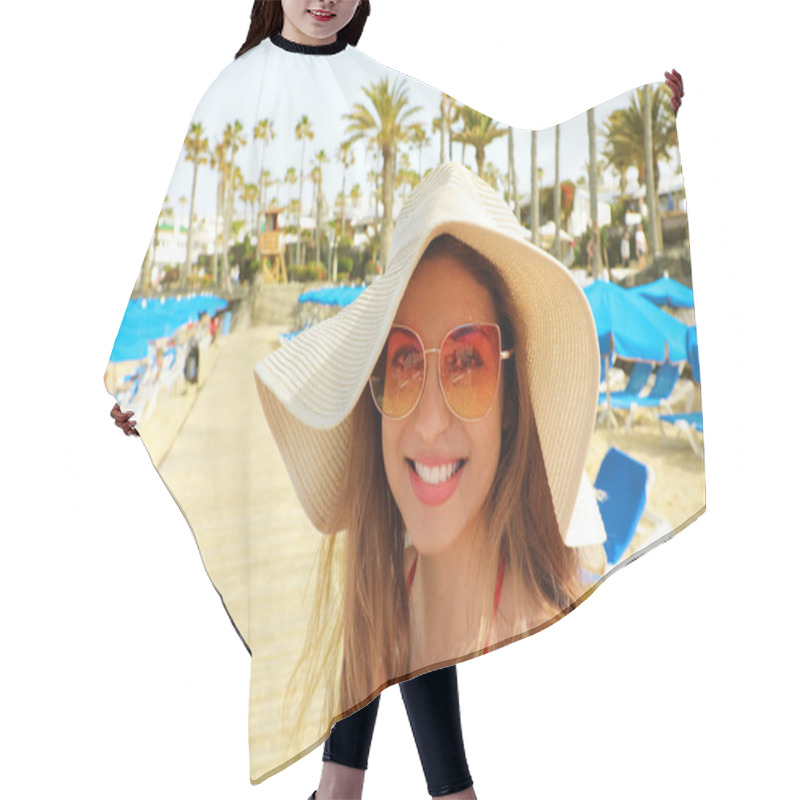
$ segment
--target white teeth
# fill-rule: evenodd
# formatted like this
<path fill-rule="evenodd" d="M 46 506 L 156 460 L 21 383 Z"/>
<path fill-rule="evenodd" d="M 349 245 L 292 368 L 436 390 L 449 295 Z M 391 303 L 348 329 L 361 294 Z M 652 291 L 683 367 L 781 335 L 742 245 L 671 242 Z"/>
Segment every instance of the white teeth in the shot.
<path fill-rule="evenodd" d="M 414 461 L 413 464 L 416 472 L 423 482 L 433 485 L 437 485 L 445 481 L 450 479 L 463 462 L 456 461 L 441 465 L 437 467 L 430 467 Z"/>

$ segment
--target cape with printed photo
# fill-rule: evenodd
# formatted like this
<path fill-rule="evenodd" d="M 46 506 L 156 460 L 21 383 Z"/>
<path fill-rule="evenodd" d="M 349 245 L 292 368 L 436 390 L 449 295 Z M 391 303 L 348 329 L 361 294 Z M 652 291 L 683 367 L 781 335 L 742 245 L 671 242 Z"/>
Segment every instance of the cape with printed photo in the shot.
<path fill-rule="evenodd" d="M 192 530 L 209 577 L 252 660 L 249 713 L 251 781 L 258 784 L 322 743 L 335 721 L 362 707 L 386 687 L 432 669 L 473 658 L 544 629 L 577 606 L 613 571 L 681 530 L 705 510 L 702 409 L 686 204 L 671 94 L 663 84 L 644 85 L 547 130 L 512 128 L 417 80 L 381 65 L 343 41 L 321 46 L 297 45 L 275 34 L 227 65 L 205 93 L 191 120 L 105 372 L 105 386 L 124 411 L 133 411 L 141 441 Z"/>

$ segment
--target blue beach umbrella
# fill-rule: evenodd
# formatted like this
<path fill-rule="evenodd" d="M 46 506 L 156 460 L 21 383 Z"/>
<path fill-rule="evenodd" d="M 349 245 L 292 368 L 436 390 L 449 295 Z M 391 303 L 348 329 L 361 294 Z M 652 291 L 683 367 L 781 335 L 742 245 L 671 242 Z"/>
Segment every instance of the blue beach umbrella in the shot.
<path fill-rule="evenodd" d="M 324 305 L 344 307 L 353 302 L 363 291 L 365 287 L 350 287 L 342 286 L 317 289 L 304 292 L 297 300 L 302 303 L 307 302 L 316 303 Z"/>
<path fill-rule="evenodd" d="M 209 293 L 184 297 L 142 298 L 129 300 L 110 358 L 112 362 L 128 361 L 146 357 L 149 341 L 172 335 L 181 327 L 189 322 L 197 321 L 201 313 L 206 312 L 212 317 L 220 310 L 226 307 L 228 302 Z"/>
<path fill-rule="evenodd" d="M 686 338 L 687 326 L 648 301 L 612 283 L 598 280 L 584 289 L 593 313 L 597 330 L 601 355 L 610 356 L 612 352 L 624 359 L 644 361 L 678 363 L 687 359 Z"/>
<path fill-rule="evenodd" d="M 657 280 L 634 288 L 629 291 L 652 302 L 659 306 L 669 306 L 675 308 L 694 308 L 694 302 L 692 289 L 671 278 L 666 274 Z"/>

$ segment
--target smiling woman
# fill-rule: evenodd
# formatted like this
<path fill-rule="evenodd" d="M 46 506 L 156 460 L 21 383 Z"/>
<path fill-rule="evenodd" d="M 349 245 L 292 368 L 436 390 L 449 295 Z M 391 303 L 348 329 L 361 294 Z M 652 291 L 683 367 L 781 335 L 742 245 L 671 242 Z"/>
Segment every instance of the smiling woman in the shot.
<path fill-rule="evenodd" d="M 281 33 L 286 38 L 301 44 L 314 45 L 323 45 L 335 42 L 339 31 L 351 21 L 361 0 L 283 0 L 284 27 Z"/>
<path fill-rule="evenodd" d="M 457 662 L 536 631 L 570 610 L 587 588 L 579 550 L 565 545 L 574 515 L 585 528 L 577 538 L 585 542 L 603 540 L 599 519 L 575 514 L 576 506 L 594 501 L 585 492 L 583 469 L 595 417 L 599 368 L 598 344 L 592 315 L 583 292 L 560 264 L 527 242 L 524 231 L 498 195 L 471 171 L 451 161 L 433 170 L 410 194 L 395 228 L 393 250 L 386 272 L 339 315 L 302 333 L 256 365 L 257 384 L 264 411 L 306 513 L 320 531 L 332 535 L 318 582 L 329 587 L 337 536 L 345 536 L 344 598 L 331 609 L 322 601 L 308 634 L 304 664 L 313 663 L 312 652 L 330 654 L 320 669 L 341 686 L 332 715 L 351 712 L 385 686 L 434 667 Z M 309 688 L 320 680 L 313 672 L 305 676 Z M 342 629 L 343 659 L 334 640 Z M 323 587 L 317 598 L 332 597 L 331 590 Z"/>

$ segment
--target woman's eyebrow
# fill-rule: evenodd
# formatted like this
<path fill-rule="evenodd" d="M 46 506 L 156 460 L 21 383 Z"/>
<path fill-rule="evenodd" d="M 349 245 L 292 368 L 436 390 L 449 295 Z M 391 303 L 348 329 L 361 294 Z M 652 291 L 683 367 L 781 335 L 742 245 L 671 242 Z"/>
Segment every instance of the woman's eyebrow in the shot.
<path fill-rule="evenodd" d="M 452 338 L 456 340 L 478 333 L 485 339 L 488 339 L 484 328 L 477 326 L 466 328 L 460 328 L 456 330 L 451 334 Z"/>

